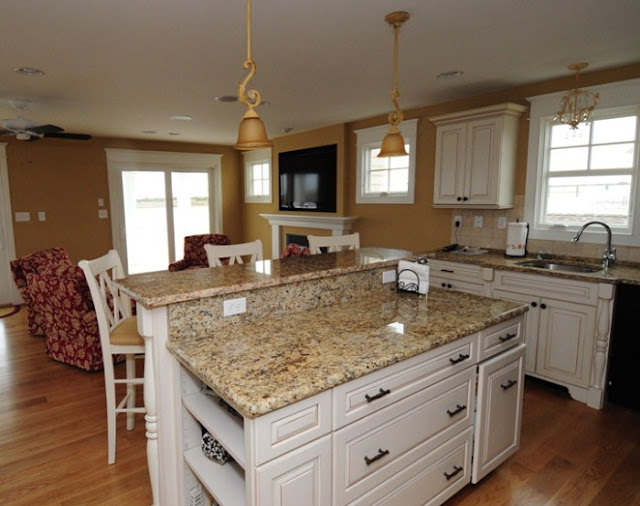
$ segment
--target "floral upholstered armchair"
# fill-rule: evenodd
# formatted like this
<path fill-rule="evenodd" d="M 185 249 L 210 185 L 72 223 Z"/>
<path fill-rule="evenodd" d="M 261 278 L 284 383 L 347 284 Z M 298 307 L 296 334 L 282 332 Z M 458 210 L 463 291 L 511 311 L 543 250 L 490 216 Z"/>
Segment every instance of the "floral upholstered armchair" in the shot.
<path fill-rule="evenodd" d="M 52 359 L 90 371 L 103 370 L 103 359 L 96 313 L 84 273 L 81 268 L 75 265 L 63 265 L 49 269 L 43 269 L 38 273 L 27 273 L 27 291 L 36 312 L 41 315 L 46 338 L 46 353 Z"/>
<path fill-rule="evenodd" d="M 68 255 L 64 248 L 56 247 L 35 252 L 11 261 L 10 265 L 15 283 L 27 309 L 28 327 L 30 335 L 45 335 L 45 330 L 43 324 L 43 316 L 33 307 L 30 296 L 27 289 L 27 275 L 30 273 L 37 274 L 43 270 L 57 269 L 59 267 L 72 265 Z"/>
<path fill-rule="evenodd" d="M 205 244 L 220 245 L 229 245 L 231 242 L 228 236 L 223 234 L 204 234 L 198 235 L 186 236 L 184 240 L 184 258 L 169 265 L 169 270 L 173 272 L 188 269 L 205 268 L 209 267 L 207 256 L 204 246 Z"/>

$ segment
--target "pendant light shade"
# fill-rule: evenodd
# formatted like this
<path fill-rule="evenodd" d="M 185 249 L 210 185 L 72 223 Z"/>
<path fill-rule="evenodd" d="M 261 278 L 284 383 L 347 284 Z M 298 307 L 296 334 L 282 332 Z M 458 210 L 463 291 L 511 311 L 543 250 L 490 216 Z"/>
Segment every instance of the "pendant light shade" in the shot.
<path fill-rule="evenodd" d="M 569 125 L 572 130 L 577 129 L 580 123 L 589 123 L 592 113 L 599 100 L 599 94 L 579 88 L 579 72 L 588 66 L 588 63 L 582 62 L 568 65 L 569 70 L 575 71 L 575 88 L 562 97 L 560 110 L 555 113 L 554 121 Z"/>
<path fill-rule="evenodd" d="M 247 57 L 242 68 L 250 70 L 244 80 L 240 83 L 238 96 L 240 100 L 247 108 L 240 125 L 238 135 L 237 141 L 234 147 L 239 150 L 250 150 L 264 148 L 272 146 L 272 143 L 268 139 L 265 126 L 255 108 L 261 104 L 261 98 L 259 92 L 253 89 L 246 91 L 247 85 L 256 73 L 256 65 L 251 56 L 251 0 L 246 0 L 247 14 Z"/>
<path fill-rule="evenodd" d="M 407 156 L 408 154 L 405 148 L 405 142 L 398 128 L 403 119 L 403 115 L 398 102 L 399 93 L 397 84 L 398 64 L 398 38 L 399 30 L 403 23 L 409 19 L 409 13 L 404 11 L 396 11 L 385 16 L 385 21 L 393 27 L 394 31 L 394 55 L 393 72 L 394 86 L 390 96 L 395 109 L 388 116 L 388 120 L 390 124 L 390 128 L 383 140 L 380 152 L 377 157 Z"/>

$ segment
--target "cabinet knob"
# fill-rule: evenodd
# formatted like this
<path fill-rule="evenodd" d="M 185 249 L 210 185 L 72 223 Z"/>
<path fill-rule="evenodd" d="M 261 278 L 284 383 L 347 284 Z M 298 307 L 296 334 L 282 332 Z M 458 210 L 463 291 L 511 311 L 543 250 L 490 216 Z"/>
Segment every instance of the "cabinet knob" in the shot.
<path fill-rule="evenodd" d="M 547 305 L 544 303 L 543 302 L 540 306 L 543 310 L 547 308 Z"/>
<path fill-rule="evenodd" d="M 468 197 L 464 196 L 462 200 L 464 201 L 468 201 Z"/>
<path fill-rule="evenodd" d="M 452 284 L 448 283 L 447 286 L 447 288 L 451 289 L 452 288 Z"/>
<path fill-rule="evenodd" d="M 441 284 L 442 288 L 446 288 L 446 283 L 442 282 Z"/>
<path fill-rule="evenodd" d="M 536 307 L 538 306 L 537 302 L 533 301 L 535 302 L 531 302 L 531 306 L 535 308 Z"/>
<path fill-rule="evenodd" d="M 462 201 L 462 197 L 457 197 L 457 201 Z"/>

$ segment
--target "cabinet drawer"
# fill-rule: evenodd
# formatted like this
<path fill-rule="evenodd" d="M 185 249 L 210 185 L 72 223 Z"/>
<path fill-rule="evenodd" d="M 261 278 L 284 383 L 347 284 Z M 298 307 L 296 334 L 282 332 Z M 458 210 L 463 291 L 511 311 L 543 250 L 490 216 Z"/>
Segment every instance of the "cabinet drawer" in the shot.
<path fill-rule="evenodd" d="M 310 398 L 299 401 L 291 405 L 247 422 L 252 426 L 251 431 L 255 438 L 256 466 L 261 464 L 315 439 L 331 432 L 331 391 L 325 391 Z"/>
<path fill-rule="evenodd" d="M 480 362 L 518 344 L 522 343 L 524 339 L 523 319 L 522 315 L 484 330 L 479 333 L 479 338 L 480 342 L 479 346 Z"/>
<path fill-rule="evenodd" d="M 437 276 L 430 276 L 430 285 L 431 287 L 447 289 L 478 295 L 484 295 L 484 285 L 481 283 L 470 282 L 461 280 L 445 278 Z"/>
<path fill-rule="evenodd" d="M 377 488 L 353 501 L 350 505 L 355 506 L 383 505 L 388 506 L 427 505 L 440 505 L 467 485 L 470 481 L 471 467 L 472 427 L 464 431 L 430 453 L 418 460 Z"/>
<path fill-rule="evenodd" d="M 597 283 L 591 283 L 541 275 L 518 273 L 510 271 L 496 271 L 493 285 L 493 289 L 508 291 L 523 294 L 528 294 L 545 298 L 549 298 L 589 305 L 597 305 L 598 293 L 598 287 Z"/>
<path fill-rule="evenodd" d="M 428 264 L 430 267 L 430 276 L 432 276 L 454 280 L 467 281 L 482 284 L 484 283 L 481 266 L 461 263 L 436 260 L 429 260 Z"/>
<path fill-rule="evenodd" d="M 475 388 L 475 367 L 470 368 L 417 393 L 383 410 L 344 428 L 334 434 L 333 445 L 334 462 L 336 463 L 334 480 L 336 504 L 345 504 L 387 480 L 450 438 L 471 425 Z"/>
<path fill-rule="evenodd" d="M 333 390 L 334 420 L 334 429 L 337 429 L 382 409 L 414 393 L 464 369 L 478 362 L 477 333 L 428 352 L 429 359 L 423 354 L 336 387 Z"/>

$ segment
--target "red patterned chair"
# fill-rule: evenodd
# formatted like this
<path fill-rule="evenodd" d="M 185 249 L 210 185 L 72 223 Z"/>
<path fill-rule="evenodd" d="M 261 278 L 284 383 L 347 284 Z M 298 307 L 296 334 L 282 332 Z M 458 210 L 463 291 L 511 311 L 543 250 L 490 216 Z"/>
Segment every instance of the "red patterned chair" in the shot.
<path fill-rule="evenodd" d="M 11 261 L 10 265 L 15 283 L 27 309 L 28 323 L 28 330 L 31 335 L 45 335 L 42 315 L 35 310 L 32 303 L 27 288 L 27 275 L 30 273 L 37 274 L 42 270 L 48 270 L 59 267 L 72 265 L 68 255 L 64 248 L 57 247 L 39 251 L 30 254 Z"/>
<path fill-rule="evenodd" d="M 98 371 L 103 369 L 102 351 L 97 319 L 89 288 L 83 270 L 75 265 L 63 265 L 56 268 L 43 269 L 38 273 L 27 273 L 27 291 L 36 312 L 41 315 L 46 338 L 46 351 L 48 356 L 55 360 L 89 371 Z"/>
<path fill-rule="evenodd" d="M 309 247 L 302 247 L 295 243 L 289 243 L 282 252 L 280 258 L 286 258 L 296 256 L 310 256 L 311 254 Z"/>
<path fill-rule="evenodd" d="M 223 234 L 204 234 L 198 235 L 186 236 L 184 240 L 184 258 L 169 265 L 169 270 L 173 272 L 188 269 L 205 268 L 209 267 L 207 256 L 204 246 L 205 244 L 222 245 L 227 245 L 231 244 L 229 237 Z"/>

